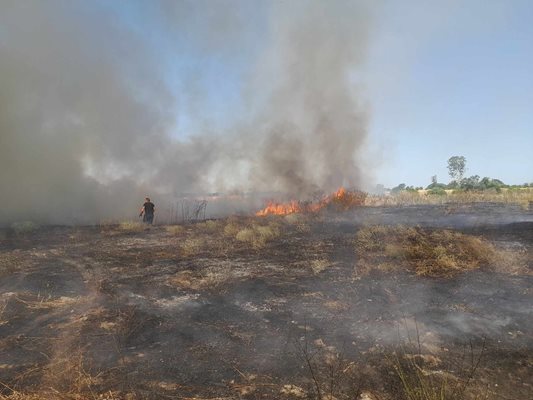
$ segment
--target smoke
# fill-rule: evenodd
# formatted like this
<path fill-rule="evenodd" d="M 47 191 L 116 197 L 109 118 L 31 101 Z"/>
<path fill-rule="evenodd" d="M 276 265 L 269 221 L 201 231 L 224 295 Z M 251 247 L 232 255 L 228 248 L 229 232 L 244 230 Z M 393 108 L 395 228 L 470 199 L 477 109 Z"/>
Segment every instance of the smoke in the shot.
<path fill-rule="evenodd" d="M 302 198 L 317 190 L 331 190 L 341 185 L 360 186 L 365 178 L 360 160 L 366 137 L 366 112 L 354 90 L 356 69 L 364 60 L 368 39 L 370 10 L 361 2 L 329 1 L 257 2 L 258 13 L 248 2 L 199 2 L 115 3 L 116 8 L 107 3 L 53 0 L 47 2 L 3 0 L 0 25 L 0 185 L 3 194 L 0 225 L 25 218 L 45 223 L 82 223 L 133 215 L 146 193 L 153 198 L 171 193 L 241 190 L 246 191 L 281 191 Z M 179 69 L 183 91 L 177 90 L 169 74 L 169 59 L 157 53 L 163 48 L 169 50 L 175 41 L 184 58 L 194 59 L 198 65 L 211 57 L 238 82 L 239 101 L 234 101 L 235 116 L 224 115 L 225 125 L 208 119 L 215 85 L 207 85 L 201 68 Z M 176 135 L 176 129 L 189 119 L 186 137 Z M 154 46 L 158 34 L 165 45 Z M 138 12 L 143 17 L 125 18 Z"/>
<path fill-rule="evenodd" d="M 368 11 L 356 2 L 292 2 L 290 6 L 276 7 L 271 18 L 272 46 L 265 54 L 265 64 L 274 64 L 272 81 L 277 83 L 272 87 L 262 119 L 266 126 L 259 152 L 259 163 L 254 165 L 253 176 L 256 180 L 275 184 L 276 189 L 296 193 L 308 193 L 315 190 L 333 190 L 342 185 L 359 186 L 363 176 L 357 152 L 361 150 L 366 137 L 366 112 L 357 101 L 356 93 L 351 92 L 354 85 L 352 81 L 355 68 L 362 63 L 366 49 L 368 25 Z"/>

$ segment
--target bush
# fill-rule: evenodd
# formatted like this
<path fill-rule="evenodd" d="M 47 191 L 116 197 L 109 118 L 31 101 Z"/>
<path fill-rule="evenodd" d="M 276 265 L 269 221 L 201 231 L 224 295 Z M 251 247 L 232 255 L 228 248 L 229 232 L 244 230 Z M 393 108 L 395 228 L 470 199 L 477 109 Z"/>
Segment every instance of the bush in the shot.
<path fill-rule="evenodd" d="M 11 229 L 13 230 L 16 235 L 24 235 L 32 233 L 36 231 L 39 227 L 39 225 L 31 221 L 24 221 L 20 222 L 16 222 L 11 225 Z"/>
<path fill-rule="evenodd" d="M 427 190 L 436 189 L 446 189 L 447 187 L 447 185 L 446 184 L 438 183 L 432 183 L 426 187 Z"/>
<path fill-rule="evenodd" d="M 445 195 L 447 194 L 445 189 L 441 187 L 435 187 L 429 190 L 428 190 L 427 194 L 432 195 L 438 195 L 440 196 Z"/>
<path fill-rule="evenodd" d="M 398 270 L 405 269 L 421 276 L 440 277 L 452 276 L 467 270 L 471 270 L 496 260 L 497 253 L 491 244 L 477 237 L 449 230 L 431 230 L 418 227 L 392 226 L 371 226 L 360 229 L 356 236 L 355 246 L 359 259 L 356 265 L 359 273 L 367 273 L 373 270 Z"/>

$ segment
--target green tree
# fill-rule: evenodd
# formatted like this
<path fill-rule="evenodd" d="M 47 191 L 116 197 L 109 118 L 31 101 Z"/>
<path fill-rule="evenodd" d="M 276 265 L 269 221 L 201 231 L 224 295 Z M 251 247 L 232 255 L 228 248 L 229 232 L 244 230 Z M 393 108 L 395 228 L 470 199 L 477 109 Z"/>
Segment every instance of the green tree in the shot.
<path fill-rule="evenodd" d="M 466 169 L 466 158 L 463 156 L 452 156 L 448 161 L 448 168 L 449 174 L 452 179 L 459 184 L 462 181 L 464 173 Z"/>

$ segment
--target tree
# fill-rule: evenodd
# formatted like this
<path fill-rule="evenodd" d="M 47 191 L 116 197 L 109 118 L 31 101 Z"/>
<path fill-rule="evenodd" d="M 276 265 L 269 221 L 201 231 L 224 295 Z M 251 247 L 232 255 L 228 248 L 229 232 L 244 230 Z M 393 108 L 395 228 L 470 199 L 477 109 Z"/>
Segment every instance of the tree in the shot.
<path fill-rule="evenodd" d="M 404 183 L 402 183 L 397 186 L 391 189 L 391 193 L 398 193 L 402 191 L 406 190 L 406 184 Z"/>
<path fill-rule="evenodd" d="M 483 189 L 482 185 L 480 185 L 480 178 L 477 174 L 468 178 L 462 179 L 460 185 L 461 189 L 467 190 L 476 190 Z"/>
<path fill-rule="evenodd" d="M 466 169 L 466 158 L 463 156 L 452 156 L 448 161 L 448 168 L 450 177 L 455 181 L 460 184 L 463 178 L 464 173 Z"/>

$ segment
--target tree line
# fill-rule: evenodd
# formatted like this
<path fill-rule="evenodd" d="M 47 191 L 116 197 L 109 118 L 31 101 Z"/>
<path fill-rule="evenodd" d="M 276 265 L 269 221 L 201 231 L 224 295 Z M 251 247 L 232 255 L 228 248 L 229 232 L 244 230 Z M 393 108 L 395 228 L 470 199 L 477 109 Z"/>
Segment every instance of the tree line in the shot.
<path fill-rule="evenodd" d="M 447 167 L 451 181 L 447 184 L 439 183 L 435 174 L 431 178 L 431 183 L 425 188 L 429 194 L 446 194 L 446 190 L 463 191 L 492 191 L 499 192 L 503 189 L 517 189 L 533 187 L 533 182 L 520 185 L 507 185 L 501 180 L 488 177 L 481 178 L 479 175 L 473 175 L 469 177 L 465 177 L 467 159 L 463 156 L 453 156 L 448 159 Z M 391 189 L 391 193 L 397 193 L 403 191 L 414 191 L 423 190 L 423 187 L 408 186 L 404 183 L 401 184 Z"/>

